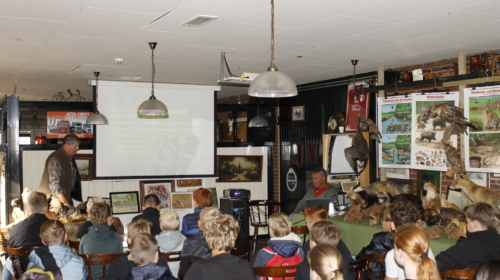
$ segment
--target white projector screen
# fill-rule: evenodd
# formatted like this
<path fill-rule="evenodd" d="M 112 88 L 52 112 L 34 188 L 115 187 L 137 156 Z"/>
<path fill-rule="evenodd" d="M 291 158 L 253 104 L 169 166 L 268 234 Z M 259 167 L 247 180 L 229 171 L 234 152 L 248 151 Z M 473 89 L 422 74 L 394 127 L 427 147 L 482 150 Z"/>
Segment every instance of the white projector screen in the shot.
<path fill-rule="evenodd" d="M 166 105 L 169 111 L 169 119 L 146 119 L 137 117 L 137 110 L 140 104 L 149 98 L 151 94 L 151 84 L 134 82 L 121 82 L 99 81 L 98 94 L 98 101 L 99 111 L 108 118 L 109 125 L 96 125 L 94 145 L 95 149 L 95 179 L 100 180 L 150 178 L 182 178 L 215 177 L 215 155 L 216 151 L 215 134 L 216 92 L 221 88 L 214 86 L 206 86 L 167 84 L 155 84 L 155 96 Z"/>

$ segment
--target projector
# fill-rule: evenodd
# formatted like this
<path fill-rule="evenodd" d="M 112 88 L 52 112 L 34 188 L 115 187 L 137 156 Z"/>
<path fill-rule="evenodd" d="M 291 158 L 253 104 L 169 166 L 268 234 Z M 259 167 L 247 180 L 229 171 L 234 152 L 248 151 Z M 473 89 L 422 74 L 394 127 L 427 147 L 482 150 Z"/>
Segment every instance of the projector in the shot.
<path fill-rule="evenodd" d="M 227 190 L 223 190 L 223 195 L 224 197 L 235 198 L 246 198 L 250 199 L 250 190 L 242 189 L 225 189 Z"/>

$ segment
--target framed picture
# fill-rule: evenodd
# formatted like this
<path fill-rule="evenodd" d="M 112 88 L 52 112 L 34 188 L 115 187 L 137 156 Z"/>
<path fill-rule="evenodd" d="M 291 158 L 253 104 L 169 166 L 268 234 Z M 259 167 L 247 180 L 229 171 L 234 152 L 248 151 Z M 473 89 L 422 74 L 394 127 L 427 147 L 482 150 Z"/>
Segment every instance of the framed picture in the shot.
<path fill-rule="evenodd" d="M 341 184 L 343 193 L 344 192 L 346 192 L 348 190 L 353 190 L 351 189 L 357 185 L 357 182 L 355 181 L 353 182 L 342 182 Z"/>
<path fill-rule="evenodd" d="M 202 179 L 191 179 L 189 180 L 177 180 L 177 186 L 180 187 L 189 187 L 202 186 Z"/>
<path fill-rule="evenodd" d="M 283 145 L 282 148 L 282 160 L 285 161 L 289 161 L 291 158 L 291 146 L 289 145 Z"/>
<path fill-rule="evenodd" d="M 104 200 L 104 202 L 111 206 L 111 203 L 110 198 L 101 197 L 102 200 Z M 88 196 L 87 202 L 90 198 L 94 198 L 92 196 Z"/>
<path fill-rule="evenodd" d="M 217 175 L 218 177 L 217 182 L 262 182 L 263 156 L 217 156 Z"/>
<path fill-rule="evenodd" d="M 423 187 L 425 183 L 429 182 L 433 183 L 436 187 L 436 188 L 438 195 L 441 191 L 440 192 L 441 186 L 441 171 L 439 171 L 417 170 L 417 191 L 416 196 L 421 197 L 425 196 Z"/>
<path fill-rule="evenodd" d="M 478 185 L 483 186 L 488 188 L 488 173 L 472 172 L 468 172 L 468 176 L 471 181 Z"/>
<path fill-rule="evenodd" d="M 447 200 L 452 203 L 459 207 L 461 210 L 462 208 L 462 194 L 460 191 L 452 190 L 450 189 L 449 191 Z"/>
<path fill-rule="evenodd" d="M 393 178 L 387 180 L 397 184 L 401 187 L 404 193 L 409 194 L 415 194 L 415 192 L 414 181 L 410 179 L 391 179 Z"/>
<path fill-rule="evenodd" d="M 74 157 L 80 176 L 81 180 L 84 181 L 91 181 L 92 179 L 92 173 L 93 167 L 92 169 L 93 159 L 93 154 L 76 154 Z"/>
<path fill-rule="evenodd" d="M 390 178 L 407 179 L 409 179 L 409 169 L 405 168 L 387 168 L 386 176 Z"/>
<path fill-rule="evenodd" d="M 305 107 L 304 105 L 302 106 L 293 106 L 292 109 L 292 121 L 305 121 Z"/>
<path fill-rule="evenodd" d="M 191 192 L 174 192 L 172 193 L 171 194 L 171 201 L 172 209 L 175 210 L 194 210 L 193 193 Z"/>
<path fill-rule="evenodd" d="M 175 180 L 157 180 L 155 181 L 140 181 L 140 201 L 143 202 L 145 196 L 150 194 L 154 194 L 158 196 L 160 200 L 160 209 L 170 209 L 171 205 L 170 204 L 170 194 L 175 191 Z"/>
<path fill-rule="evenodd" d="M 209 189 L 212 195 L 212 202 L 211 207 L 219 208 L 218 203 L 217 191 L 216 188 L 208 188 L 208 191 Z"/>
<path fill-rule="evenodd" d="M 111 206 L 114 214 L 123 214 L 136 213 L 140 213 L 141 207 L 140 209 L 139 194 L 137 191 L 132 191 L 128 192 L 110 192 L 110 198 Z"/>
<path fill-rule="evenodd" d="M 490 173 L 490 176 L 491 178 L 500 179 L 500 173 Z"/>

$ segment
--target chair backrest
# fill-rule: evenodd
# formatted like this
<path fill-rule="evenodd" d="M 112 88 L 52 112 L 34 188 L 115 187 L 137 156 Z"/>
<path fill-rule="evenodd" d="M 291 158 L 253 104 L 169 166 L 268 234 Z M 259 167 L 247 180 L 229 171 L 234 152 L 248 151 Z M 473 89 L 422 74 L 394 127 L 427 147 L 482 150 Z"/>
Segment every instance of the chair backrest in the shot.
<path fill-rule="evenodd" d="M 295 233 L 296 234 L 303 234 L 302 238 L 303 242 L 303 246 L 305 244 L 306 238 L 309 233 L 307 226 L 294 226 L 292 227 L 291 228 L 291 232 Z"/>
<path fill-rule="evenodd" d="M 75 249 L 77 253 L 78 253 L 80 242 L 81 241 L 78 241 L 68 240 L 68 243 L 69 247 Z"/>
<path fill-rule="evenodd" d="M 372 280 L 372 272 L 370 268 L 370 263 L 379 263 L 380 265 L 380 278 L 378 279 L 385 279 L 385 259 L 387 252 L 383 252 L 385 253 L 377 254 L 360 254 L 356 257 L 359 259 L 364 258 L 366 261 L 365 272 L 367 273 L 368 279 Z"/>
<path fill-rule="evenodd" d="M 231 254 L 242 258 L 248 261 L 250 260 L 249 258 L 250 246 L 249 244 L 245 242 L 245 243 L 235 245 L 233 249 L 232 251 L 231 249 Z"/>
<path fill-rule="evenodd" d="M 366 259 L 364 258 L 359 258 L 361 259 L 354 260 L 349 262 L 349 272 L 351 273 L 355 273 L 355 277 L 354 280 L 361 280 L 364 278 L 364 274 L 366 265 Z"/>
<path fill-rule="evenodd" d="M 174 251 L 172 252 L 160 252 L 160 255 L 164 257 L 168 263 L 169 262 L 180 261 L 181 259 L 181 251 Z"/>
<path fill-rule="evenodd" d="M 12 266 L 14 274 L 14 276 L 13 274 L 14 279 L 18 279 L 23 275 L 26 270 L 23 264 L 23 258 L 24 258 L 28 257 L 33 250 L 37 248 L 38 247 L 29 247 L 13 248 L 7 247 L 7 252 L 9 255 L 9 257 L 12 262 Z"/>
<path fill-rule="evenodd" d="M 79 256 L 83 258 L 84 261 L 87 266 L 89 276 L 88 280 L 92 280 L 92 275 L 91 266 L 94 265 L 102 265 L 103 267 L 103 273 L 101 279 L 104 279 L 106 274 L 106 265 L 108 265 L 112 263 L 115 259 L 123 255 L 121 254 L 79 254 Z"/>
<path fill-rule="evenodd" d="M 270 200 L 254 200 L 249 202 L 250 216 L 250 221 L 253 226 L 263 226 L 261 225 L 267 226 L 268 217 L 275 212 L 279 212 L 280 204 L 279 202 Z"/>
<path fill-rule="evenodd" d="M 452 278 L 459 279 L 472 280 L 474 277 L 476 270 L 476 268 L 468 268 L 466 269 L 461 269 L 463 270 L 457 269 L 453 269 L 448 271 L 440 272 L 443 278 L 443 279 Z"/>
<path fill-rule="evenodd" d="M 288 277 L 295 277 L 298 265 L 293 265 L 295 266 L 281 266 L 275 267 L 277 266 L 261 267 L 253 267 L 253 269 L 255 276 L 261 276 L 266 278 L 273 277 L 283 278 Z"/>

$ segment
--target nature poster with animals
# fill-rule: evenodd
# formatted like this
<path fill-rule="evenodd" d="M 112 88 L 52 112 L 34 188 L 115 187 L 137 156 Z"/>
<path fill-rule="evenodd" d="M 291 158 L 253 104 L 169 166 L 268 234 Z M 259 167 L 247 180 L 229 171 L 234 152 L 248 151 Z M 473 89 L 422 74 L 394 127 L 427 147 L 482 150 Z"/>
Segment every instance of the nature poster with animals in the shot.
<path fill-rule="evenodd" d="M 453 114 L 459 105 L 459 96 L 458 92 L 448 92 L 450 93 L 438 92 L 440 93 L 413 94 L 412 103 L 412 115 L 413 127 L 411 137 L 411 144 L 412 148 L 411 155 L 411 168 L 428 170 L 443 171 L 447 171 L 447 158 L 444 149 L 446 144 L 456 148 L 457 146 L 457 137 L 454 132 L 452 124 L 445 121 L 448 120 L 444 114 L 450 112 Z"/>
<path fill-rule="evenodd" d="M 407 97 L 403 96 L 394 96 L 389 98 L 381 97 L 377 98 L 378 111 L 378 126 L 382 135 L 381 145 L 378 145 L 379 153 L 379 167 L 394 168 L 410 168 L 411 160 L 410 161 L 411 145 L 412 115 L 411 105 L 412 100 L 411 96 Z"/>
<path fill-rule="evenodd" d="M 474 126 L 474 129 L 469 129 L 469 135 L 464 138 L 465 159 L 469 159 L 465 161 L 466 170 L 472 172 L 487 172 L 496 173 L 500 172 L 500 86 L 494 87 L 484 87 L 475 89 L 467 88 L 464 91 L 464 114 Z"/>
<path fill-rule="evenodd" d="M 369 104 L 369 93 L 361 93 L 359 94 L 355 93 L 355 89 L 365 88 L 369 87 L 368 83 L 364 82 L 360 82 L 356 83 L 349 83 L 348 88 L 348 95 L 346 117 L 346 124 L 345 131 L 356 131 L 358 124 L 358 114 L 362 120 L 368 118 Z"/>

